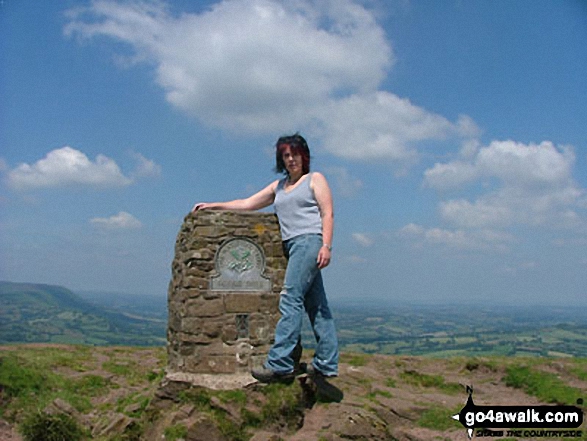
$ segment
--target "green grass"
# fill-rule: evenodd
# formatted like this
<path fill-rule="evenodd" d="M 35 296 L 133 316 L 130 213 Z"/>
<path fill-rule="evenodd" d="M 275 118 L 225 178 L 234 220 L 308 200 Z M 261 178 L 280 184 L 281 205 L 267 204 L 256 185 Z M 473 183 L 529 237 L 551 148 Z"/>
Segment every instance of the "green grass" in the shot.
<path fill-rule="evenodd" d="M 126 377 L 130 377 L 134 372 L 133 366 L 127 363 L 123 363 L 111 361 L 102 363 L 102 367 L 103 369 L 114 374 Z"/>
<path fill-rule="evenodd" d="M 265 426 L 278 425 L 293 428 L 298 424 L 300 417 L 304 410 L 300 398 L 300 389 L 296 382 L 290 385 L 275 383 L 264 386 L 260 390 L 264 398 L 262 402 L 255 400 L 254 405 L 260 409 L 254 412 L 247 408 L 249 397 L 245 390 L 214 391 L 202 388 L 191 388 L 179 393 L 180 402 L 193 404 L 198 410 L 210 416 L 224 436 L 232 440 L 247 440 L 249 436 L 249 429 Z M 238 424 L 229 417 L 225 411 L 214 406 L 212 402 L 212 397 L 217 397 L 221 402 L 235 404 L 242 420 L 242 424 Z"/>
<path fill-rule="evenodd" d="M 264 421 L 273 422 L 285 418 L 288 426 L 304 411 L 300 404 L 299 387 L 295 383 L 292 385 L 286 385 L 275 383 L 267 386 L 263 388 L 263 393 L 267 400 L 266 404 L 262 407 L 262 416 Z"/>
<path fill-rule="evenodd" d="M 350 354 L 346 355 L 341 356 L 341 362 L 343 362 L 347 363 L 352 366 L 356 367 L 360 367 L 364 366 L 368 363 L 369 359 L 369 355 L 367 354 Z"/>
<path fill-rule="evenodd" d="M 466 371 L 474 371 L 479 369 L 484 368 L 492 372 L 497 372 L 498 368 L 498 362 L 495 360 L 479 359 L 475 357 L 466 361 L 465 366 Z"/>
<path fill-rule="evenodd" d="M 396 380 L 393 378 L 387 378 L 385 381 L 386 388 L 387 387 L 392 388 L 396 388 L 397 386 Z"/>
<path fill-rule="evenodd" d="M 46 386 L 48 378 L 48 373 L 35 368 L 21 365 L 18 357 L 11 353 L 8 353 L 0 358 L 0 386 L 4 392 L 10 397 L 14 397 L 26 395 L 32 393 L 37 393 L 42 390 Z"/>
<path fill-rule="evenodd" d="M 506 368 L 506 373 L 504 380 L 507 386 L 523 390 L 530 395 L 534 396 L 544 402 L 549 403 L 566 404 L 571 405 L 576 404 L 577 399 L 583 397 L 583 392 L 567 385 L 553 374 L 537 370 L 525 365 L 514 364 Z"/>
<path fill-rule="evenodd" d="M 574 361 L 574 365 L 570 370 L 571 373 L 576 376 L 579 380 L 583 381 L 587 381 L 587 359 L 575 359 Z"/>
<path fill-rule="evenodd" d="M 426 388 L 435 388 L 449 394 L 456 394 L 463 391 L 463 387 L 456 383 L 447 383 L 441 375 L 431 375 L 412 370 L 407 370 L 399 374 L 400 376 L 406 383 Z"/>
<path fill-rule="evenodd" d="M 163 375 L 162 371 L 156 373 L 152 372 L 146 372 L 139 362 L 136 361 L 131 348 L 130 350 L 120 351 L 116 350 L 111 356 L 111 360 L 102 363 L 102 369 L 115 375 L 125 378 L 131 386 L 135 386 L 147 381 L 151 382 L 159 379 Z"/>
<path fill-rule="evenodd" d="M 168 427 L 164 430 L 165 440 L 170 441 L 175 441 L 179 439 L 185 439 L 188 432 L 187 427 L 183 424 L 177 424 L 172 426 Z"/>
<path fill-rule="evenodd" d="M 49 361 L 43 357 L 31 358 L 29 353 L 25 353 L 23 358 L 20 354 L 8 353 L 0 358 L 0 387 L 11 399 L 9 406 L 0 406 L 0 415 L 24 412 L 29 412 L 46 406 L 56 398 L 61 398 L 68 402 L 80 411 L 86 411 L 91 406 L 88 398 L 80 394 L 76 387 L 76 382 L 54 372 Z"/>
<path fill-rule="evenodd" d="M 434 430 L 443 431 L 453 428 L 462 428 L 462 426 L 459 422 L 452 419 L 452 416 L 460 412 L 460 408 L 449 409 L 443 406 L 434 406 L 426 409 L 420 414 L 420 416 L 416 422 L 419 426 Z"/>
<path fill-rule="evenodd" d="M 220 391 L 216 394 L 221 401 L 225 403 L 230 402 L 236 403 L 242 406 L 242 405 L 246 404 L 247 400 L 247 394 L 245 390 L 238 389 L 236 390 L 232 390 Z"/>
<path fill-rule="evenodd" d="M 202 388 L 192 388 L 181 392 L 177 395 L 181 403 L 189 403 L 195 405 L 198 410 L 210 410 L 211 408 L 210 404 L 211 400 L 211 393 L 209 390 Z"/>
<path fill-rule="evenodd" d="M 90 374 L 82 377 L 80 379 L 72 381 L 71 387 L 76 390 L 80 394 L 92 397 L 95 397 L 101 395 L 106 392 L 111 384 L 110 380 L 98 375 L 94 375 Z"/>
<path fill-rule="evenodd" d="M 363 377 L 356 379 L 357 383 L 367 388 L 371 388 L 373 380 L 369 378 L 365 378 Z"/>
<path fill-rule="evenodd" d="M 132 379 L 141 379 L 140 388 L 121 397 L 117 403 L 105 403 L 97 406 L 92 404 L 92 399 L 96 397 L 107 396 L 112 389 L 119 388 L 120 374 L 114 381 L 110 374 L 101 376 L 95 373 L 94 369 L 102 364 L 95 357 L 95 348 L 75 346 L 73 347 L 20 347 L 3 351 L 0 355 L 0 416 L 9 422 L 18 426 L 26 433 L 37 433 L 37 435 L 26 435 L 37 441 L 57 439 L 62 440 L 77 439 L 74 431 L 64 415 L 48 415 L 42 411 L 58 398 L 66 402 L 79 412 L 87 415 L 94 409 L 105 411 L 116 410 L 138 419 L 130 425 L 120 437 L 120 441 L 129 441 L 140 437 L 143 429 L 141 419 L 151 399 L 149 390 L 155 383 L 148 380 L 157 381 L 160 375 L 156 374 L 149 377 L 140 364 L 135 363 L 132 369 L 116 371 Z M 138 356 L 132 348 L 124 348 L 125 358 Z M 62 433 L 71 429 L 71 433 L 63 438 L 50 438 Z M 100 352 L 111 356 L 115 352 L 104 350 Z M 44 439 L 39 433 L 44 433 L 48 436 Z"/>
<path fill-rule="evenodd" d="M 365 396 L 370 400 L 375 401 L 377 401 L 377 396 L 382 396 L 387 398 L 391 398 L 394 396 L 388 391 L 377 389 L 374 390 L 370 392 Z"/>

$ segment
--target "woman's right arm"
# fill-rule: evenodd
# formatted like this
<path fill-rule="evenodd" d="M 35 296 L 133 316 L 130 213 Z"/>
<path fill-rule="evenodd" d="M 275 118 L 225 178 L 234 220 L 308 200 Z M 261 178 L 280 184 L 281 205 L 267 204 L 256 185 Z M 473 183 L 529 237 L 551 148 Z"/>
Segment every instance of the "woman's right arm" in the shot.
<path fill-rule="evenodd" d="M 278 181 L 276 180 L 260 191 L 245 199 L 239 199 L 225 202 L 197 203 L 192 210 L 194 212 L 200 210 L 210 209 L 217 210 L 256 210 L 264 208 L 272 204 L 275 198 L 275 192 L 277 187 Z"/>

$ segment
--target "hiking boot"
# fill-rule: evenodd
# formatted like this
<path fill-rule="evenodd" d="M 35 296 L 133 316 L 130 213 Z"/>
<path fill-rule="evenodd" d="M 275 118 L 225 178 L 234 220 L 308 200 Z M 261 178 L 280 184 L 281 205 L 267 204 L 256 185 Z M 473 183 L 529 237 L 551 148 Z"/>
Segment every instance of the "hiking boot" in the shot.
<path fill-rule="evenodd" d="M 306 367 L 306 373 L 311 376 L 315 377 L 330 378 L 334 378 L 338 376 L 337 374 L 325 374 L 320 371 L 313 366 L 313 364 L 308 364 Z"/>
<path fill-rule="evenodd" d="M 263 367 L 259 367 L 257 368 L 253 368 L 251 372 L 252 376 L 260 382 L 263 383 L 273 383 L 277 382 L 288 383 L 292 383 L 295 377 L 294 373 L 285 373 L 283 374 L 275 372 L 270 369 Z"/>
<path fill-rule="evenodd" d="M 296 376 L 308 373 L 308 366 L 306 362 L 300 362 L 296 364 L 295 363 L 294 368 L 293 375 Z"/>

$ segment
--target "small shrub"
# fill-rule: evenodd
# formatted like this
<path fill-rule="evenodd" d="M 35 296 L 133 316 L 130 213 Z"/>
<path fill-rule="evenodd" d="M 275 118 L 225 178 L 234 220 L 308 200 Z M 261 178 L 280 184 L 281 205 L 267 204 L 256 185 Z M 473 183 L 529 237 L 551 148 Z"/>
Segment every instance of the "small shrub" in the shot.
<path fill-rule="evenodd" d="M 64 414 L 49 414 L 42 412 L 37 412 L 28 416 L 21 425 L 20 430 L 25 441 L 77 441 L 82 439 L 84 435 L 84 431 L 76 421 L 71 416 Z"/>

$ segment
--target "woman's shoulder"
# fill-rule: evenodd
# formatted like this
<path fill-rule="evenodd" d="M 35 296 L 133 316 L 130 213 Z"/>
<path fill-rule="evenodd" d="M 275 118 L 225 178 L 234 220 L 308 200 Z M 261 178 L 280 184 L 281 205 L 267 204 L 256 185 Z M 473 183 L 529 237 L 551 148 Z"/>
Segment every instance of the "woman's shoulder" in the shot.
<path fill-rule="evenodd" d="M 321 189 L 328 188 L 329 186 L 326 178 L 322 173 L 318 172 L 311 172 L 309 178 L 310 178 L 310 182 L 309 184 L 312 191 L 316 191 L 316 189 Z"/>
<path fill-rule="evenodd" d="M 273 190 L 274 194 L 279 188 L 282 188 L 285 182 L 286 178 L 285 177 L 283 178 L 277 179 L 271 182 L 268 187 L 269 187 Z"/>
<path fill-rule="evenodd" d="M 317 182 L 326 182 L 326 178 L 322 173 L 317 171 L 314 171 L 309 173 L 309 176 L 311 184 L 313 184 Z"/>

